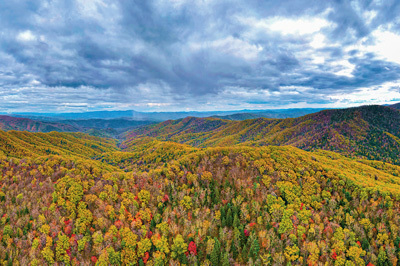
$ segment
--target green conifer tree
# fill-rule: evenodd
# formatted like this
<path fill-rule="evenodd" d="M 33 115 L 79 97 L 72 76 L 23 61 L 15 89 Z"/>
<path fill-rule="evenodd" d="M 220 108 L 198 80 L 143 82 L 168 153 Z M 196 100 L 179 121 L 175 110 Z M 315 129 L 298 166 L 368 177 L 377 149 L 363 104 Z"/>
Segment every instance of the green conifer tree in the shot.
<path fill-rule="evenodd" d="M 244 262 L 246 263 L 248 260 L 248 258 L 249 248 L 247 243 L 243 248 L 242 251 L 242 255 L 241 253 Z"/>
<path fill-rule="evenodd" d="M 214 247 L 211 254 L 211 262 L 213 266 L 218 266 L 219 264 L 219 251 L 217 245 L 214 245 Z"/>
<path fill-rule="evenodd" d="M 229 227 L 231 227 L 233 222 L 232 216 L 232 212 L 231 208 L 229 208 L 226 215 L 226 225 Z"/>
<path fill-rule="evenodd" d="M 231 250 L 233 258 L 236 260 L 237 256 L 239 255 L 238 252 L 237 248 L 235 244 L 235 241 L 232 241 L 231 246 Z"/>
<path fill-rule="evenodd" d="M 222 259 L 222 266 L 228 266 L 230 265 L 229 260 L 229 253 L 227 252 L 225 252 Z"/>
<path fill-rule="evenodd" d="M 260 249 L 259 243 L 257 238 L 256 236 L 252 243 L 250 248 L 249 255 L 251 257 L 255 260 L 253 261 L 257 260 L 259 251 Z"/>
<path fill-rule="evenodd" d="M 221 220 L 221 226 L 223 229 L 226 225 L 226 221 L 224 216 Z"/>
<path fill-rule="evenodd" d="M 237 214 L 234 215 L 233 226 L 235 227 L 239 227 L 240 226 L 240 222 Z"/>

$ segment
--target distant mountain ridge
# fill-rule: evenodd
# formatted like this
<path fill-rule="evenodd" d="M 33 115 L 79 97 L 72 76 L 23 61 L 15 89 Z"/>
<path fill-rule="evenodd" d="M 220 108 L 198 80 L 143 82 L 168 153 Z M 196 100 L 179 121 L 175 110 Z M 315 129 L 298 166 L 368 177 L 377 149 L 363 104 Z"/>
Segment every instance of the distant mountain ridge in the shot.
<path fill-rule="evenodd" d="M 302 109 L 292 109 L 278 110 L 274 111 L 274 110 L 263 111 L 249 112 L 237 113 L 229 115 L 217 115 L 212 117 L 231 120 L 243 120 L 261 118 L 275 118 L 279 119 L 290 118 L 294 118 L 306 115 L 311 113 L 315 113 L 324 110 L 329 110 L 327 109 L 319 109 L 317 108 L 313 109 L 309 108 L 306 108 Z"/>
<path fill-rule="evenodd" d="M 128 133 L 124 145 L 128 147 L 134 143 L 136 139 L 146 137 L 172 141 L 198 147 L 230 146 L 239 144 L 256 146 L 277 145 L 291 145 L 306 150 L 324 149 L 342 153 L 346 155 L 380 160 L 400 164 L 400 112 L 392 108 L 381 106 L 364 106 L 352 108 L 322 111 L 297 118 L 279 119 L 271 119 L 261 118 L 239 121 L 233 121 L 214 118 L 188 118 L 171 121 L 167 121 L 154 125 L 141 127 Z"/>
<path fill-rule="evenodd" d="M 43 132 L 45 133 L 54 131 L 61 132 L 85 132 L 95 136 L 104 137 L 118 137 L 118 135 L 128 130 L 132 130 L 132 129 L 142 125 L 148 125 L 154 122 L 149 121 L 139 121 L 124 119 L 98 119 L 76 120 L 39 121 L 27 118 L 15 117 L 0 115 L 0 130 L 8 131 L 12 130 L 34 132 Z"/>
<path fill-rule="evenodd" d="M 139 121 L 154 121 L 159 122 L 173 119 L 174 120 L 184 118 L 189 116 L 198 117 L 227 116 L 239 114 L 254 114 L 258 117 L 280 118 L 297 117 L 322 110 L 319 108 L 295 108 L 293 109 L 260 110 L 245 110 L 223 111 L 207 111 L 169 112 L 140 112 L 132 110 L 122 111 L 99 111 L 76 113 L 36 113 L 32 112 L 18 113 L 13 113 L 7 114 L 8 116 L 29 118 L 32 119 L 38 119 L 44 121 L 73 120 L 102 119 L 114 119 L 121 118 Z"/>
<path fill-rule="evenodd" d="M 133 120 L 127 119 L 117 118 L 115 119 L 91 119 L 69 120 L 59 120 L 58 122 L 65 124 L 68 124 L 76 127 L 83 128 L 110 129 L 108 128 L 116 129 L 120 129 L 131 128 L 139 126 L 146 125 L 154 123 L 155 122 L 144 120 Z"/>
<path fill-rule="evenodd" d="M 400 103 L 395 103 L 397 104 L 389 105 L 389 107 L 396 109 L 400 109 Z"/>
<path fill-rule="evenodd" d="M 53 131 L 64 132 L 75 132 L 80 131 L 81 128 L 66 124 L 50 122 L 46 122 L 31 120 L 33 119 L 15 117 L 0 115 L 0 129 L 6 131 L 10 130 L 14 130 L 34 132 L 49 132 Z"/>

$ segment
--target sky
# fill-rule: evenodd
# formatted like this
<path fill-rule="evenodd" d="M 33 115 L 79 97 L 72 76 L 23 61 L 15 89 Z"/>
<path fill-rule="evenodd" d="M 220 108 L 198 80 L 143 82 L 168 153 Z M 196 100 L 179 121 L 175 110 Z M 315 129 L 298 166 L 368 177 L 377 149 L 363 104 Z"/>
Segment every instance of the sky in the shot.
<path fill-rule="evenodd" d="M 315 107 L 319 108 L 356 106 L 366 104 L 388 104 L 400 101 L 400 7 L 400 1 L 392 0 L 369 1 L 255 0 L 69 0 L 34 1 L 0 1 L 0 112 L 74 112 L 100 110 L 175 111 L 198 111 L 293 108 Z"/>

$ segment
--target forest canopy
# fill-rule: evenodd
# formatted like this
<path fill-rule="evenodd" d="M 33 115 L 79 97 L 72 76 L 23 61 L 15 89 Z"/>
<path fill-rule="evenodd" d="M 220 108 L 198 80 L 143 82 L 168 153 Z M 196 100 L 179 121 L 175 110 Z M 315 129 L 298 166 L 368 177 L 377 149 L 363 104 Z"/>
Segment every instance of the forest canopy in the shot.
<path fill-rule="evenodd" d="M 98 138 L 79 133 L 31 133 L 15 132 L 1 133 L 0 185 L 0 259 L 3 264 L 14 265 L 66 264 L 127 265 L 131 264 L 150 265 L 184 264 L 189 265 L 305 265 L 397 265 L 400 253 L 400 177 L 400 167 L 385 162 L 346 157 L 335 152 L 320 150 L 306 151 L 290 146 L 251 147 L 246 145 L 199 148 L 149 137 L 137 138 L 119 147 L 114 140 Z"/>

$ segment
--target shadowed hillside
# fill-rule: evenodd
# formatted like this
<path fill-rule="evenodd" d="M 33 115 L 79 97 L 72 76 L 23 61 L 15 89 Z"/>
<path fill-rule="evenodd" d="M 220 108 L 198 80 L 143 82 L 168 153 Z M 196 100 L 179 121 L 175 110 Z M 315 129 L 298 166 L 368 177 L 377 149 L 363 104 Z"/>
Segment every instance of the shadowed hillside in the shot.
<path fill-rule="evenodd" d="M 395 104 L 388 106 L 395 109 L 400 109 L 400 103 L 397 103 Z"/>
<path fill-rule="evenodd" d="M 261 118 L 274 118 L 278 119 L 287 118 L 293 118 L 303 116 L 311 113 L 315 113 L 325 109 L 319 109 L 305 108 L 303 109 L 295 109 L 277 110 L 255 111 L 253 111 L 237 113 L 229 115 L 217 115 L 212 117 L 214 117 L 222 119 L 233 120 L 241 120 Z"/>
<path fill-rule="evenodd" d="M 9 130 L 14 130 L 34 132 L 49 132 L 53 131 L 66 132 L 77 132 L 83 129 L 80 127 L 61 123 L 51 122 L 45 122 L 33 120 L 26 118 L 22 118 L 0 115 L 0 130 L 8 131 Z"/>
<path fill-rule="evenodd" d="M 68 124 L 73 126 L 77 128 L 83 128 L 106 129 L 114 129 L 123 130 L 129 128 L 133 128 L 141 126 L 150 124 L 154 124 L 154 122 L 150 121 L 139 121 L 127 119 L 89 119 L 85 120 L 60 120 L 59 122 L 64 124 Z"/>
<path fill-rule="evenodd" d="M 54 131 L 59 132 L 84 132 L 94 136 L 120 138 L 120 135 L 125 132 L 144 125 L 155 123 L 150 121 L 138 121 L 127 119 L 97 119 L 75 120 L 42 121 L 23 118 L 0 115 L 0 130 L 8 131 L 13 130 L 33 132 L 43 132 L 45 133 Z"/>

